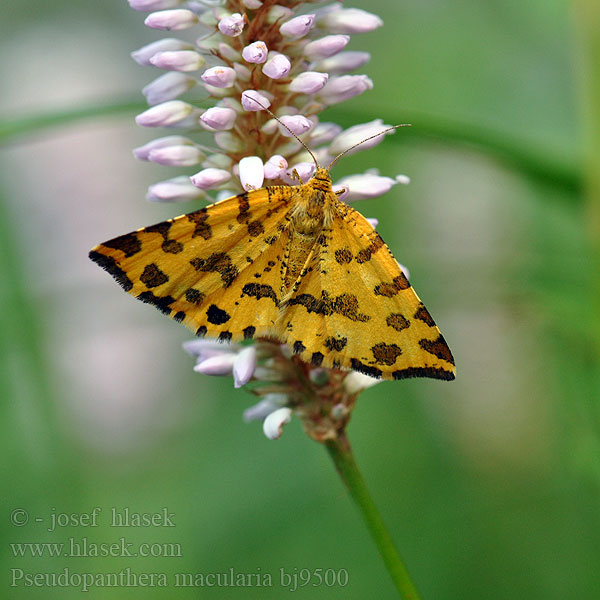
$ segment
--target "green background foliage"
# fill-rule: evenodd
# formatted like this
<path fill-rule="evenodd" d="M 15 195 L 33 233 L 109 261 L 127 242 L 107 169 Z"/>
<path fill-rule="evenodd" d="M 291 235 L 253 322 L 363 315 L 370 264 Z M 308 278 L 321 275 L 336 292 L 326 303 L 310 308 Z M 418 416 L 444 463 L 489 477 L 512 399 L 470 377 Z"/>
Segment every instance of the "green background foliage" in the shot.
<path fill-rule="evenodd" d="M 598 599 L 600 458 L 599 288 L 600 240 L 598 165 L 600 12 L 592 2 L 477 0 L 358 0 L 348 3 L 380 14 L 386 25 L 377 32 L 352 38 L 351 49 L 370 50 L 374 90 L 336 107 L 323 116 L 347 126 L 381 116 L 388 123 L 412 122 L 374 149 L 348 157 L 336 168 L 335 177 L 376 167 L 384 174 L 408 173 L 414 182 L 356 207 L 381 221 L 379 230 L 401 262 L 409 267 L 413 284 L 444 331 L 457 361 L 458 377 L 453 383 L 422 380 L 380 384 L 361 395 L 349 431 L 358 462 L 424 599 Z M 347 569 L 347 587 L 303 587 L 293 598 L 394 598 L 393 588 L 368 535 L 323 448 L 305 437 L 297 421 L 287 426 L 281 441 L 267 442 L 257 424 L 244 425 L 240 415 L 253 399 L 224 379 L 197 376 L 180 344 L 190 337 L 183 328 L 127 297 L 87 257 L 87 250 L 100 241 L 197 207 L 144 204 L 145 186 L 168 176 L 166 168 L 135 162 L 130 151 L 154 136 L 131 121 L 142 105 L 139 91 L 156 73 L 129 60 L 128 52 L 158 38 L 124 0 L 11 2 L 0 24 L 2 91 L 0 214 L 0 396 L 4 513 L 0 520 L 3 587 L 8 598 L 74 599 L 82 593 L 72 588 L 9 588 L 11 568 L 32 572 L 116 572 L 127 567 L 142 573 L 260 572 L 273 574 L 273 588 L 95 588 L 88 598 L 278 598 L 291 594 L 278 585 L 279 569 Z M 183 550 L 179 558 L 15 558 L 10 542 L 67 542 L 70 537 L 97 542 L 177 542 Z M 176 528 L 111 528 L 108 517 L 111 506 L 149 513 L 166 508 L 175 515 Z M 51 512 L 87 514 L 96 506 L 104 508 L 98 528 L 66 527 L 47 532 Z M 31 521 L 24 527 L 11 526 L 8 514 L 15 508 L 27 509 Z"/>

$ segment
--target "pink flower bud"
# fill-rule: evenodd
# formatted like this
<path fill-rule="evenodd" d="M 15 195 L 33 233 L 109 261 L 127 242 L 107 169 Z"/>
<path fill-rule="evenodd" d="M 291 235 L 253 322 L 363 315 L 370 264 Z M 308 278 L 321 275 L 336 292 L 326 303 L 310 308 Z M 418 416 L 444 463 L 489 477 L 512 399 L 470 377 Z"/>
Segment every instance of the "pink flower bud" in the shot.
<path fill-rule="evenodd" d="M 288 166 L 288 162 L 283 156 L 279 155 L 274 155 L 264 164 L 264 177 L 267 179 L 277 179 L 284 173 Z"/>
<path fill-rule="evenodd" d="M 158 148 L 151 150 L 148 155 L 148 159 L 152 162 L 166 166 L 174 166 L 185 167 L 198 165 L 204 157 L 203 153 L 196 147 L 192 145 L 175 145 Z"/>
<path fill-rule="evenodd" d="M 259 111 L 270 107 L 271 103 L 267 97 L 255 90 L 245 90 L 241 96 L 241 103 L 244 110 L 249 111 Z"/>
<path fill-rule="evenodd" d="M 221 42 L 218 45 L 218 51 L 221 56 L 228 61 L 233 62 L 239 61 L 241 57 L 240 53 L 228 44 Z"/>
<path fill-rule="evenodd" d="M 298 185 L 300 182 L 294 177 L 294 169 L 298 174 L 303 184 L 310 180 L 316 169 L 315 163 L 299 162 L 291 167 L 283 174 L 282 179 L 287 183 L 291 185 Z"/>
<path fill-rule="evenodd" d="M 256 346 L 249 346 L 241 350 L 235 357 L 233 367 L 234 387 L 238 388 L 249 382 L 255 370 L 257 361 Z"/>
<path fill-rule="evenodd" d="M 232 353 L 225 353 L 213 356 L 199 363 L 194 366 L 194 371 L 206 375 L 216 376 L 231 375 L 235 358 L 236 355 Z"/>
<path fill-rule="evenodd" d="M 314 94 L 321 90 L 324 87 L 328 80 L 328 74 L 310 71 L 301 73 L 293 79 L 289 86 L 289 90 L 296 93 L 310 94 Z"/>
<path fill-rule="evenodd" d="M 239 36 L 242 32 L 244 28 L 245 21 L 243 16 L 239 13 L 235 13 L 230 16 L 227 16 L 219 20 L 218 25 L 219 30 L 225 35 L 231 37 L 235 37 Z"/>
<path fill-rule="evenodd" d="M 348 188 L 348 194 L 345 198 L 345 201 L 350 202 L 358 200 L 374 198 L 382 195 L 388 192 L 397 183 L 394 179 L 369 173 L 348 176 L 343 178 L 335 184 L 334 189 L 339 189 L 343 187 Z"/>
<path fill-rule="evenodd" d="M 374 229 L 378 226 L 379 222 L 379 220 L 375 218 L 368 218 L 366 219 L 369 223 Z"/>
<path fill-rule="evenodd" d="M 307 34 L 313 27 L 315 18 L 315 14 L 306 14 L 291 19 L 280 26 L 280 33 L 285 37 L 298 39 Z"/>
<path fill-rule="evenodd" d="M 288 57 L 283 54 L 272 52 L 263 67 L 262 70 L 265 75 L 273 79 L 279 79 L 287 76 L 291 68 L 291 63 Z"/>
<path fill-rule="evenodd" d="M 191 176 L 190 179 L 193 184 L 197 187 L 204 190 L 209 189 L 213 189 L 225 183 L 231 179 L 231 173 L 225 170 L 213 168 L 206 168 Z"/>
<path fill-rule="evenodd" d="M 313 65 L 314 69 L 332 74 L 344 74 L 364 66 L 370 59 L 370 55 L 368 52 L 354 51 L 343 51 L 329 58 L 324 59 Z"/>
<path fill-rule="evenodd" d="M 178 72 L 169 72 L 160 76 L 144 87 L 142 91 L 149 105 L 153 105 L 168 101 L 173 100 L 193 87 L 198 83 L 196 79 Z"/>
<path fill-rule="evenodd" d="M 280 117 L 279 132 L 285 137 L 293 137 L 289 130 L 281 125 L 281 122 L 296 135 L 301 135 L 312 129 L 313 123 L 308 119 L 301 115 L 285 115 Z"/>
<path fill-rule="evenodd" d="M 238 165 L 240 181 L 244 190 L 248 191 L 262 188 L 264 178 L 264 169 L 262 160 L 256 156 L 249 156 L 241 159 Z"/>
<path fill-rule="evenodd" d="M 144 24 L 151 28 L 162 30 L 181 30 L 190 28 L 198 23 L 198 18 L 192 11 L 185 9 L 175 9 L 173 10 L 165 10 L 151 13 L 145 19 Z"/>
<path fill-rule="evenodd" d="M 330 105 L 338 103 L 358 95 L 367 90 L 372 89 L 373 85 L 372 80 L 365 75 L 345 75 L 331 78 L 318 95 L 326 104 Z"/>
<path fill-rule="evenodd" d="M 282 430 L 284 425 L 290 422 L 292 413 L 291 408 L 283 407 L 269 414 L 266 418 L 263 424 L 263 429 L 264 433 L 268 439 L 273 440 L 278 439 L 282 434 Z"/>
<path fill-rule="evenodd" d="M 236 62 L 232 65 L 236 73 L 236 79 L 240 82 L 248 82 L 251 78 L 251 72 L 245 65 Z"/>
<path fill-rule="evenodd" d="M 245 145 L 244 141 L 229 131 L 218 131 L 214 136 L 216 145 L 227 153 L 233 153 L 240 152 L 244 149 Z"/>
<path fill-rule="evenodd" d="M 268 54 L 268 49 L 265 43 L 261 41 L 257 41 L 252 43 L 245 47 L 242 51 L 242 56 L 244 60 L 250 63 L 258 64 L 262 64 L 267 60 Z"/>
<path fill-rule="evenodd" d="M 158 68 L 184 72 L 191 72 L 199 70 L 204 65 L 206 61 L 198 52 L 191 50 L 181 50 L 179 51 L 169 51 L 159 52 L 150 58 L 150 63 Z"/>
<path fill-rule="evenodd" d="M 221 66 L 215 66 L 217 67 L 212 67 L 206 70 L 201 76 L 202 81 L 217 88 L 229 88 L 233 86 L 235 81 L 236 75 L 233 68 Z"/>
<path fill-rule="evenodd" d="M 310 134 L 310 141 L 312 148 L 329 142 L 342 132 L 342 128 L 338 124 L 330 122 L 321 122 L 316 125 Z"/>
<path fill-rule="evenodd" d="M 242 0 L 243 5 L 247 8 L 252 10 L 256 10 L 262 6 L 263 2 L 260 0 Z"/>
<path fill-rule="evenodd" d="M 303 51 L 305 56 L 310 60 L 317 60 L 329 57 L 334 55 L 341 51 L 346 46 L 350 39 L 350 36 L 346 35 L 330 35 L 310 42 L 305 46 Z"/>
<path fill-rule="evenodd" d="M 140 147 L 135 148 L 133 151 L 134 156 L 139 160 L 149 161 L 149 153 L 153 150 L 170 146 L 179 145 L 194 145 L 193 141 L 183 136 L 175 135 L 155 139 Z"/>
<path fill-rule="evenodd" d="M 404 185 L 409 185 L 411 180 L 409 176 L 402 174 L 400 174 L 395 177 L 395 179 L 399 184 Z"/>
<path fill-rule="evenodd" d="M 164 102 L 150 108 L 137 116 L 136 117 L 136 124 L 147 127 L 164 127 L 172 125 L 181 121 L 190 115 L 194 110 L 193 106 L 185 102 L 177 100 Z"/>
<path fill-rule="evenodd" d="M 360 9 L 354 8 L 342 8 L 340 7 L 336 10 L 331 10 L 318 19 L 319 25 L 332 33 L 341 34 L 350 34 L 370 32 L 384 24 L 381 18 L 376 15 Z"/>
<path fill-rule="evenodd" d="M 128 0 L 130 7 L 135 10 L 142 11 L 154 11 L 175 8 L 181 4 L 182 0 Z"/>
<path fill-rule="evenodd" d="M 192 50 L 193 46 L 190 44 L 174 38 L 165 38 L 149 44 L 131 53 L 132 58 L 140 65 L 149 66 L 151 65 L 150 60 L 154 55 L 160 52 L 167 51 Z"/>
<path fill-rule="evenodd" d="M 379 135 L 367 141 L 363 141 L 390 128 L 390 125 L 384 124 L 382 119 L 377 119 L 370 122 L 356 125 L 349 128 L 338 135 L 331 144 L 329 150 L 330 154 L 336 155 L 346 151 L 353 146 L 360 143 L 361 144 L 349 152 L 349 154 L 368 149 L 377 145 L 384 139 L 385 135 Z M 392 134 L 395 130 L 391 130 L 386 134 Z"/>
<path fill-rule="evenodd" d="M 152 202 L 175 202 L 196 200 L 202 197 L 204 193 L 192 184 L 187 176 L 181 176 L 175 178 L 159 182 L 148 187 L 146 199 Z"/>
<path fill-rule="evenodd" d="M 233 127 L 237 114 L 232 108 L 214 107 L 208 109 L 201 115 L 200 120 L 204 125 L 214 130 L 222 131 L 229 130 Z"/>

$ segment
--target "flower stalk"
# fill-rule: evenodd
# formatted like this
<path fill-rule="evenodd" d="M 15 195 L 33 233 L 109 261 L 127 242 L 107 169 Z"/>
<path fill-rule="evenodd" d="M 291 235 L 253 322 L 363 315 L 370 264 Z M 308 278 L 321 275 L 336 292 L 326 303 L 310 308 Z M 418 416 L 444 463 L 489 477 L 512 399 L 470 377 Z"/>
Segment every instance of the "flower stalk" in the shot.
<path fill-rule="evenodd" d="M 362 517 L 391 577 L 400 597 L 404 600 L 420 600 L 420 596 L 395 545 L 371 496 L 354 458 L 351 447 L 345 432 L 341 431 L 337 438 L 326 441 L 325 445 L 341 478 L 360 512 Z"/>

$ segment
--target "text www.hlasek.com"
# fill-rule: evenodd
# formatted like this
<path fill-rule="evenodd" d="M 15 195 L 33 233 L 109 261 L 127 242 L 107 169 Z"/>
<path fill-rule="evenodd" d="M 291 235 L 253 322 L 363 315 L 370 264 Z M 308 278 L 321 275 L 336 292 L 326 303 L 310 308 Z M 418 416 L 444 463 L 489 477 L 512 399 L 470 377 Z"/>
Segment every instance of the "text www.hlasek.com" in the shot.
<path fill-rule="evenodd" d="M 9 544 L 14 557 L 134 557 L 183 557 L 181 544 L 168 542 L 147 542 L 136 544 L 129 542 L 123 537 L 113 542 L 106 542 L 98 543 L 89 541 L 87 537 L 79 538 L 70 537 L 66 543 L 56 542 L 41 542 L 13 543 Z"/>

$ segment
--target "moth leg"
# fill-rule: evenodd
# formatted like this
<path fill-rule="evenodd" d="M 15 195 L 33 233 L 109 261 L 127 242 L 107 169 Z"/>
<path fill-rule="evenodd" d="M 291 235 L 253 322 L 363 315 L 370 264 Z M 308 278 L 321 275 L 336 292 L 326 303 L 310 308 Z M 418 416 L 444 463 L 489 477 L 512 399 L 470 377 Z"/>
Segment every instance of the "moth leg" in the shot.
<path fill-rule="evenodd" d="M 348 188 L 345 187 L 340 190 L 335 191 L 335 194 L 338 196 L 340 196 L 344 194 L 348 191 Z"/>
<path fill-rule="evenodd" d="M 301 185 L 303 185 L 303 182 L 299 174 L 295 168 L 294 168 L 292 172 L 292 174 L 293 178 L 297 180 L 300 184 Z"/>

